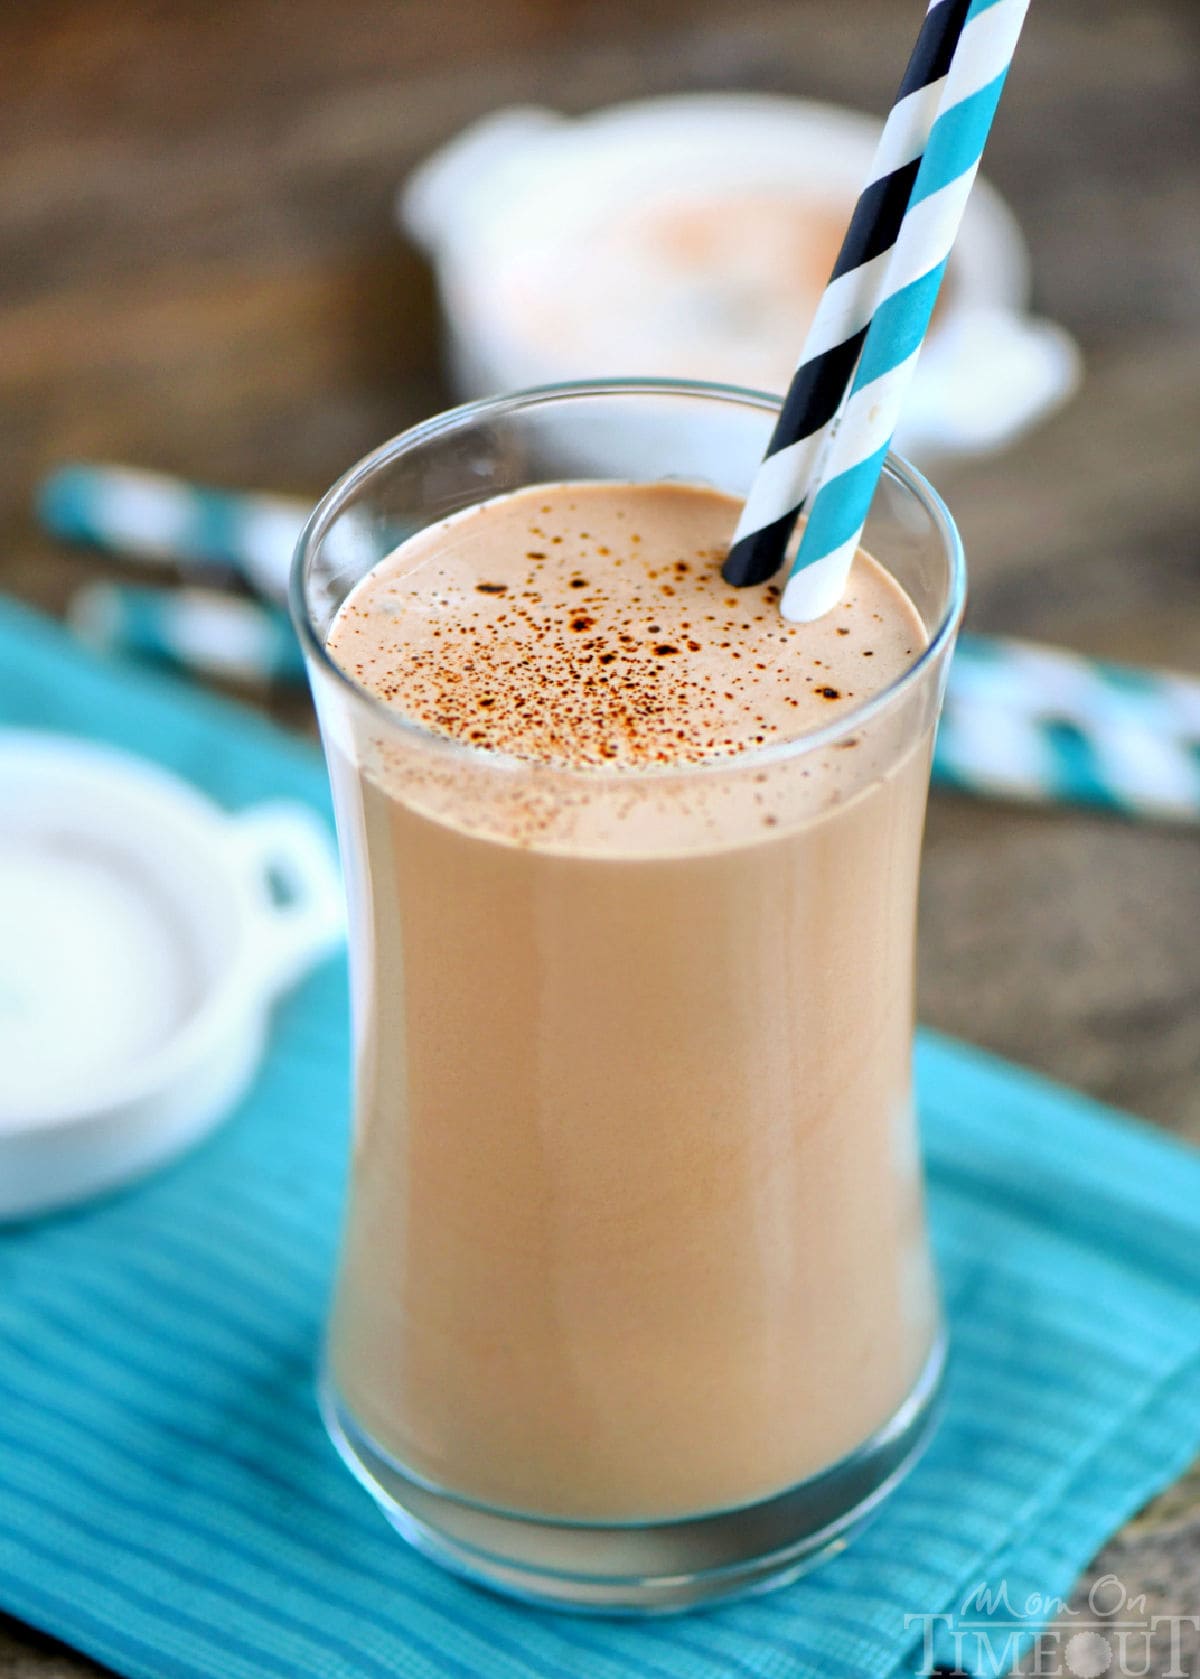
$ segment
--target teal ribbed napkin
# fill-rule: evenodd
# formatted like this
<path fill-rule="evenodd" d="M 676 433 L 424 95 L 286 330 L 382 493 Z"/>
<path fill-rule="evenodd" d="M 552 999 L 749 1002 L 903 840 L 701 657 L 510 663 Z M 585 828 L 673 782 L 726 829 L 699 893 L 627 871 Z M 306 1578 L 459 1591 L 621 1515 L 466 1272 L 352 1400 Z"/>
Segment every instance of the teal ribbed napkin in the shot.
<path fill-rule="evenodd" d="M 343 967 L 329 963 L 279 1008 L 270 1056 L 253 1093 L 222 1132 L 145 1185 L 74 1212 L 0 1233 L 0 1605 L 132 1676 L 159 1679 L 830 1679 L 926 1671 L 925 1646 L 992 1678 L 1038 1622 L 1024 1613 L 1029 1593 L 1064 1596 L 1103 1539 L 1200 1449 L 1200 1158 L 1125 1118 L 975 1051 L 925 1034 L 917 1056 L 934 1225 L 954 1345 L 946 1419 L 928 1456 L 879 1516 L 836 1560 L 779 1594 L 680 1619 L 636 1622 L 573 1619 L 511 1606 L 446 1576 L 405 1548 L 334 1458 L 315 1414 L 312 1369 L 336 1236 L 345 1141 L 347 1033 Z M 34 613 L 0 605 L 0 722 L 57 728 L 131 747 L 181 772 L 231 808 L 270 796 L 328 804 L 319 757 L 253 717 L 182 687 L 90 659 Z M 981 1633 L 977 1588 L 1006 1593 Z"/>

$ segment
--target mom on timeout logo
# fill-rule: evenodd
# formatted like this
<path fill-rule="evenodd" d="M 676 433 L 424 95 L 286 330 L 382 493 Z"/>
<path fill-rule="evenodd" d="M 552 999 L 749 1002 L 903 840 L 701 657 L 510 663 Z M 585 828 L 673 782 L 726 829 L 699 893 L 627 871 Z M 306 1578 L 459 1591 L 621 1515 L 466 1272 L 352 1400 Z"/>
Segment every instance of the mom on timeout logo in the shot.
<path fill-rule="evenodd" d="M 1097 1578 L 1084 1601 L 1073 1605 L 1064 1599 L 1035 1593 L 1014 1605 L 1005 1579 L 994 1588 L 982 1583 L 966 1594 L 957 1610 L 905 1615 L 905 1629 L 920 1638 L 915 1679 L 962 1674 L 974 1679 L 1001 1679 L 1011 1673 L 1033 1638 L 1037 1641 L 1018 1671 L 1031 1679 L 1194 1679 L 1200 1635 L 1200 1614 L 1169 1615 L 1148 1613 L 1145 1596 L 1130 1594 L 1116 1575 Z"/>

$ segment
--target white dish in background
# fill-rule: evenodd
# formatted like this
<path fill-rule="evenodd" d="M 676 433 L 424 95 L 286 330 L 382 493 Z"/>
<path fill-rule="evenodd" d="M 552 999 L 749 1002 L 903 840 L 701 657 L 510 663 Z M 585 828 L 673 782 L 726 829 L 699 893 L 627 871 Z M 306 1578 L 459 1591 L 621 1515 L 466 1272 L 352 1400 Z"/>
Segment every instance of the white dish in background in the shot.
<path fill-rule="evenodd" d="M 474 125 L 421 165 L 399 193 L 399 219 L 434 260 L 446 319 L 451 373 L 460 397 L 470 397 L 584 377 L 637 375 L 706 379 L 783 392 L 878 137 L 876 121 L 843 109 L 768 96 L 728 94 L 668 97 L 569 118 L 536 107 L 501 110 Z M 1064 401 L 1079 383 L 1078 350 L 1063 330 L 1029 316 L 1029 253 L 1011 212 L 987 183 L 978 182 L 946 275 L 945 291 L 906 408 L 896 446 L 918 456 L 998 447 Z"/>
<path fill-rule="evenodd" d="M 270 1005 L 338 942 L 344 925 L 336 852 L 320 821 L 303 806 L 273 802 L 231 816 L 176 777 L 127 753 L 46 732 L 0 731 L 0 1220 L 34 1215 L 115 1186 L 172 1157 L 226 1116 L 250 1082 L 263 1052 Z"/>

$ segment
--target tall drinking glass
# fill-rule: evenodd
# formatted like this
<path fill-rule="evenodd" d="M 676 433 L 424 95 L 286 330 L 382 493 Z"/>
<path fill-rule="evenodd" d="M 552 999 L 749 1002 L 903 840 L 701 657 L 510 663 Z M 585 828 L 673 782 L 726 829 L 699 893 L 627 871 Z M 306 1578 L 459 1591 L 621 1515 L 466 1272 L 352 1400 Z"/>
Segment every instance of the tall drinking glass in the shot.
<path fill-rule="evenodd" d="M 455 1571 L 535 1602 L 613 1610 L 678 1608 L 791 1578 L 846 1536 L 907 1470 L 929 1437 L 944 1359 L 944 1336 L 928 1244 L 910 1079 L 917 879 L 932 738 L 965 589 L 960 545 L 945 506 L 905 462 L 889 459 L 863 542 L 913 602 L 929 636 L 895 681 L 827 726 L 730 757 L 679 766 L 567 768 L 475 748 L 410 720 L 381 702 L 331 659 L 325 641 L 351 589 L 404 539 L 461 509 L 523 486 L 587 480 L 702 483 L 744 496 L 770 435 L 777 404 L 751 392 L 672 382 L 609 382 L 541 390 L 458 408 L 393 439 L 350 471 L 319 504 L 299 545 L 292 587 L 332 781 L 348 897 L 356 1089 L 352 1174 L 321 1389 L 326 1425 L 342 1457 L 409 1541 Z M 527 678 L 531 705 L 539 705 L 536 659 Z"/>

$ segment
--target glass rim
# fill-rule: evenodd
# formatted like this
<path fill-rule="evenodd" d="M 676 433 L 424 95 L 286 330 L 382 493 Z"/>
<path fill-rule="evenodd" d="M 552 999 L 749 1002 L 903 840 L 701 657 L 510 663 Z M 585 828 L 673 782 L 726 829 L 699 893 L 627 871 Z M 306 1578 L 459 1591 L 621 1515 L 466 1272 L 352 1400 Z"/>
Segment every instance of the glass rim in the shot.
<path fill-rule="evenodd" d="M 618 377 L 547 384 L 475 400 L 443 410 L 386 440 L 344 472 L 315 504 L 298 539 L 291 564 L 288 595 L 291 617 L 305 656 L 389 730 L 423 749 L 479 770 L 614 784 L 656 782 L 745 773 L 824 750 L 896 705 L 940 659 L 962 620 L 966 591 L 965 556 L 957 527 L 942 497 L 912 464 L 889 449 L 882 471 L 920 504 L 940 538 L 949 560 L 949 583 L 941 616 L 918 656 L 891 682 L 829 723 L 793 737 L 725 756 L 679 765 L 562 765 L 481 747 L 441 734 L 401 712 L 358 682 L 330 655 L 310 616 L 305 587 L 308 563 L 353 492 L 408 451 L 473 422 L 573 398 L 670 395 L 717 401 L 778 415 L 783 399 L 772 394 L 714 382 L 655 378 Z"/>

